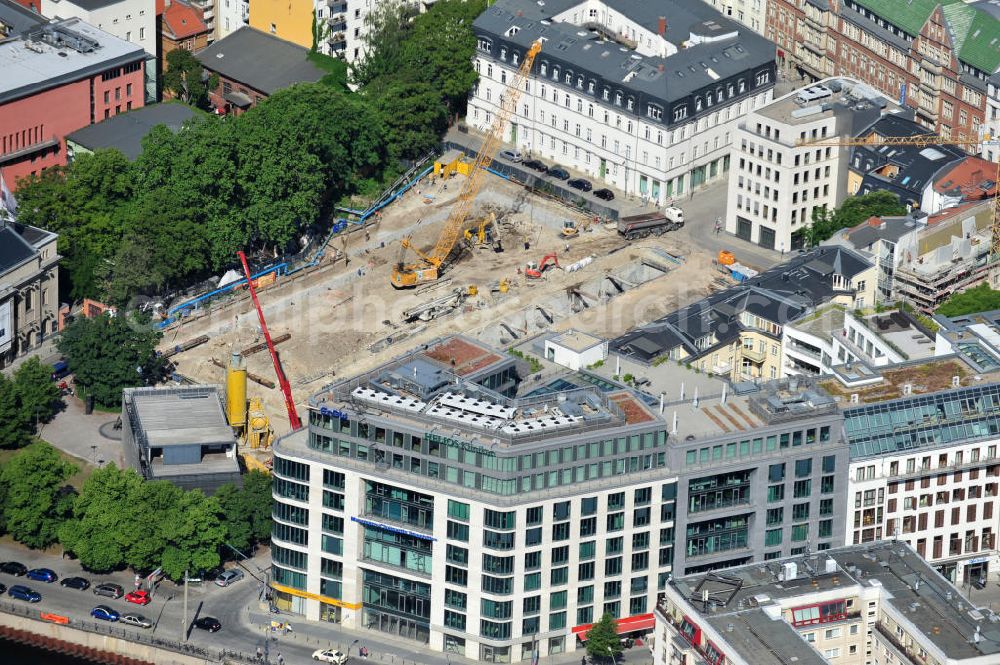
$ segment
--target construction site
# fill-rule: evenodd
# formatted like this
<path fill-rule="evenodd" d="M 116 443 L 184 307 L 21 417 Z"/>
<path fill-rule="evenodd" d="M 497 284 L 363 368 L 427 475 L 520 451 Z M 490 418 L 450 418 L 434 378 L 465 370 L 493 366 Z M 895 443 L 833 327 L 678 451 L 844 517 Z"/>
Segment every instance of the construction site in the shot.
<path fill-rule="evenodd" d="M 492 129 L 474 159 L 455 151 L 444 155 L 380 212 L 330 237 L 317 264 L 290 276 L 255 279 L 244 260 L 244 280 L 226 297 L 194 310 L 165 328 L 161 349 L 170 356 L 176 381 L 200 384 L 222 384 L 232 353 L 240 354 L 246 367 L 248 399 L 258 398 L 273 431 L 279 436 L 298 426 L 294 408 L 336 377 L 361 373 L 435 338 L 458 332 L 502 348 L 521 345 L 544 331 L 578 330 L 606 338 L 647 322 L 732 283 L 729 271 L 721 268 L 709 252 L 696 248 L 670 232 L 684 225 L 679 208 L 650 212 L 609 223 L 489 170 L 520 89 L 516 78 Z M 260 293 L 247 293 L 247 280 Z M 530 68 L 531 58 L 526 58 L 522 72 Z M 270 342 L 263 327 L 270 323 Z"/>

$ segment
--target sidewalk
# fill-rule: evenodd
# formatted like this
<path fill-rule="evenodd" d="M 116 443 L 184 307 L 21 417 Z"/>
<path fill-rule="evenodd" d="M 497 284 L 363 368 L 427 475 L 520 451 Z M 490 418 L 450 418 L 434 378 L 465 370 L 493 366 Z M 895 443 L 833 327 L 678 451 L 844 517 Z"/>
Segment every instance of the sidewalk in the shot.
<path fill-rule="evenodd" d="M 448 653 L 432 651 L 428 648 L 422 648 L 415 642 L 399 638 L 374 630 L 357 630 L 344 628 L 340 624 L 309 621 L 300 616 L 285 613 L 274 615 L 254 610 L 251 606 L 246 613 L 240 613 L 246 619 L 248 627 L 257 634 L 270 634 L 269 627 L 272 620 L 289 623 L 293 630 L 286 634 L 277 633 L 279 642 L 304 646 L 311 650 L 322 648 L 334 648 L 350 656 L 353 662 L 358 661 L 358 649 L 363 646 L 369 649 L 368 661 L 393 665 L 475 665 L 482 661 Z M 619 663 L 647 664 L 652 662 L 652 654 L 646 646 L 639 646 L 624 651 Z M 554 665 L 567 665 L 579 663 L 586 651 L 582 650 L 540 658 L 542 663 Z M 515 645 L 512 649 L 520 649 L 520 645 Z M 513 653 L 515 658 L 521 654 Z"/>

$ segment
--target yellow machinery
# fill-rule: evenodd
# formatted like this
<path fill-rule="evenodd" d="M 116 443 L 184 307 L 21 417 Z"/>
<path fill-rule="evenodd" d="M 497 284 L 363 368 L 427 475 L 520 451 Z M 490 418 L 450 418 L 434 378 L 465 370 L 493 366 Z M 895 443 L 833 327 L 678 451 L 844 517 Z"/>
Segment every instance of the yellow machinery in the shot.
<path fill-rule="evenodd" d="M 248 418 L 246 432 L 246 441 L 248 446 L 252 449 L 269 448 L 271 444 L 271 440 L 273 433 L 268 417 L 263 409 L 260 398 L 256 397 L 250 399 L 248 413 Z"/>
<path fill-rule="evenodd" d="M 859 138 L 845 138 L 809 139 L 796 141 L 798 146 L 834 146 L 838 147 L 853 146 L 922 146 L 947 145 L 968 146 L 995 145 L 999 142 L 987 133 L 974 139 L 952 138 L 931 134 L 901 137 L 885 136 L 873 133 Z M 993 199 L 991 244 L 988 261 L 992 262 L 1000 259 L 1000 187 Z M 995 182 L 1000 183 L 1000 162 L 998 162 Z"/>
<path fill-rule="evenodd" d="M 466 229 L 464 233 L 464 238 L 469 245 L 474 247 L 485 245 L 489 235 L 496 236 L 498 234 L 495 213 L 491 213 L 480 220 L 476 229 Z"/>
<path fill-rule="evenodd" d="M 569 220 L 564 220 L 561 232 L 561 236 L 566 239 L 578 237 L 579 229 L 575 221 Z"/>
<path fill-rule="evenodd" d="M 484 182 L 485 171 L 501 146 L 503 130 L 516 109 L 516 105 L 534 61 L 542 46 L 540 40 L 533 43 L 525 55 L 517 74 L 512 77 L 500 99 L 500 106 L 482 146 L 473 163 L 468 177 L 450 215 L 430 253 L 424 253 L 414 247 L 410 237 L 402 239 L 400 259 L 392 270 L 391 283 L 395 288 L 408 288 L 438 279 L 444 263 L 462 235 L 462 229 L 472 205 Z M 404 262 L 406 248 L 412 249 L 422 261 L 408 264 Z"/>
<path fill-rule="evenodd" d="M 238 353 L 233 353 L 227 370 L 226 393 L 227 418 L 232 428 L 242 430 L 247 422 L 247 371 L 245 359 Z"/>

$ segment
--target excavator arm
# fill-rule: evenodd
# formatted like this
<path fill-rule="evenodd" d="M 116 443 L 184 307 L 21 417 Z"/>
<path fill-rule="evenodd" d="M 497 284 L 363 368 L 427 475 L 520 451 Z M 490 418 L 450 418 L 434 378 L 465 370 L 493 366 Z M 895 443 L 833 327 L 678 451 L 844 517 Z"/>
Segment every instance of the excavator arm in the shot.
<path fill-rule="evenodd" d="M 502 144 L 503 131 L 516 109 L 516 104 L 524 87 L 525 80 L 530 74 L 533 63 L 542 46 L 541 40 L 533 43 L 526 52 L 517 73 L 513 76 L 501 97 L 498 111 L 481 147 L 474 160 L 467 180 L 431 252 L 427 255 L 419 254 L 432 270 L 424 270 L 427 276 L 415 274 L 419 267 L 398 264 L 392 273 L 392 284 L 396 287 L 414 286 L 417 282 L 435 279 L 439 276 L 441 267 L 463 234 L 463 228 L 474 201 L 484 183 L 485 171 Z"/>

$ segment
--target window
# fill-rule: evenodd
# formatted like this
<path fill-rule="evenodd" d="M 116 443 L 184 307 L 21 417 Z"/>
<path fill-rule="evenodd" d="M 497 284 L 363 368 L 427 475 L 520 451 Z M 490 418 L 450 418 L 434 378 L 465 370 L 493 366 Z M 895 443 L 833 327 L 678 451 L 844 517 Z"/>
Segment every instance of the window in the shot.
<path fill-rule="evenodd" d="M 797 478 L 801 478 L 810 476 L 812 472 L 812 459 L 803 459 L 795 461 L 795 475 Z"/>
<path fill-rule="evenodd" d="M 811 494 L 811 480 L 801 480 L 795 482 L 793 488 L 793 498 L 808 498 Z"/>
<path fill-rule="evenodd" d="M 469 521 L 469 505 L 464 503 L 459 502 L 452 500 L 448 500 L 448 516 L 452 518 L 459 519 L 465 521 Z"/>

